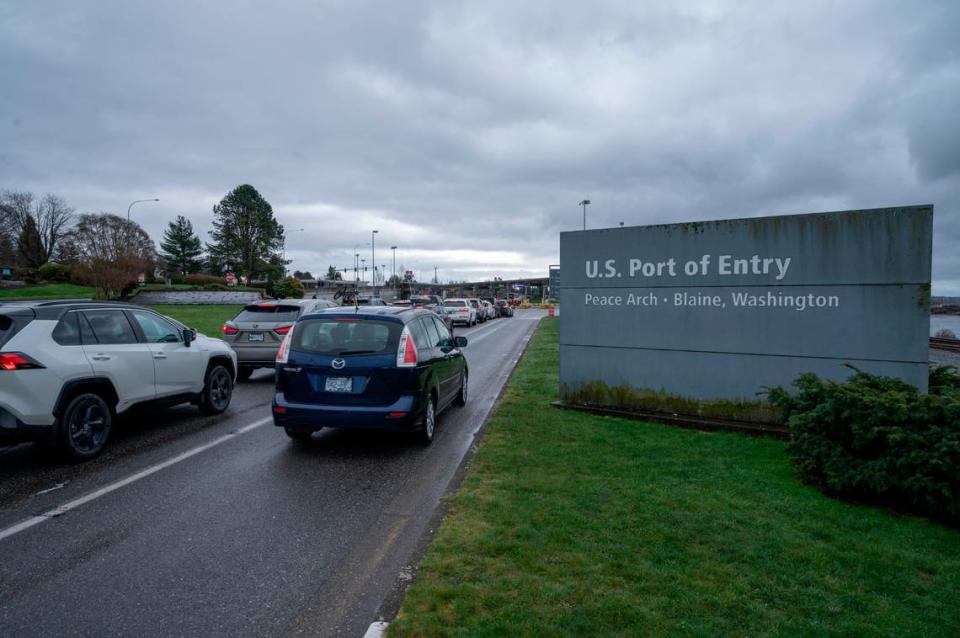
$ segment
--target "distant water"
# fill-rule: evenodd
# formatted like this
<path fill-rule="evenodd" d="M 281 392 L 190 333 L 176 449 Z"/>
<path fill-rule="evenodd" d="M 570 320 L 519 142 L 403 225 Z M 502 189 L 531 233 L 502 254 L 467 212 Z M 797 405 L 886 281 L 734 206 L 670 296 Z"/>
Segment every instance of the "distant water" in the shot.
<path fill-rule="evenodd" d="M 933 336 L 939 329 L 947 329 L 952 330 L 960 339 L 960 315 L 931 315 L 930 320 L 930 336 Z"/>

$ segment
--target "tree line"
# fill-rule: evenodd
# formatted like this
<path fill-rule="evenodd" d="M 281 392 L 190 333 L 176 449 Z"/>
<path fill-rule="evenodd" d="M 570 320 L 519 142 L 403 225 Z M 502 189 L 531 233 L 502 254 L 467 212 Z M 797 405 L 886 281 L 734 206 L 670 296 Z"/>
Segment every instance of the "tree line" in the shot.
<path fill-rule="evenodd" d="M 164 231 L 159 252 L 146 231 L 137 223 L 107 212 L 77 214 L 61 197 L 51 194 L 38 198 L 31 192 L 0 190 L 0 265 L 14 266 L 25 279 L 37 278 L 40 270 L 55 264 L 70 269 L 57 271 L 60 275 L 96 287 L 98 296 L 109 297 L 118 296 L 142 274 L 151 279 L 165 277 L 176 279 L 200 272 L 220 276 L 229 271 L 240 277 L 271 282 L 283 277 L 286 264 L 283 259 L 284 227 L 275 219 L 272 207 L 252 185 L 242 184 L 231 191 L 213 207 L 214 219 L 209 241 L 204 246 L 186 216 L 178 215 Z"/>

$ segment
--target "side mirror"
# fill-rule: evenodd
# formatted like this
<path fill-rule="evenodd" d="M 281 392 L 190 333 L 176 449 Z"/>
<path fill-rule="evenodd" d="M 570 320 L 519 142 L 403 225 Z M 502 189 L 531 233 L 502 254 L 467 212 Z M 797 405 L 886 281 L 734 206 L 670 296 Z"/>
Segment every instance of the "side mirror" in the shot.
<path fill-rule="evenodd" d="M 466 337 L 458 336 L 453 339 L 454 343 L 457 348 L 463 348 L 468 345 L 468 341 Z"/>
<path fill-rule="evenodd" d="M 190 347 L 191 342 L 195 340 L 196 334 L 193 329 L 185 329 L 182 334 L 183 338 L 183 342 L 186 347 Z"/>

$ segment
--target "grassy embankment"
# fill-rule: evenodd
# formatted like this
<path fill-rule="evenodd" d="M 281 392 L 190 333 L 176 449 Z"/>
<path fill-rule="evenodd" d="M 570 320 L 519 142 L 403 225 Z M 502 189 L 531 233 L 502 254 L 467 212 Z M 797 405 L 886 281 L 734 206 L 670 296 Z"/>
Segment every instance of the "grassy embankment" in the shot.
<path fill-rule="evenodd" d="M 223 322 L 235 316 L 242 306 L 238 305 L 225 305 L 202 304 L 198 305 L 157 305 L 147 306 L 162 314 L 175 318 L 187 325 L 198 329 L 201 333 L 214 337 L 220 337 L 220 329 Z M 17 288 L 8 288 L 0 289 L 0 302 L 8 300 L 88 299 L 94 297 L 94 288 L 64 283 L 66 284 L 47 284 Z"/>
<path fill-rule="evenodd" d="M 152 305 L 146 306 L 161 314 L 169 316 L 191 327 L 208 336 L 217 338 L 221 338 L 221 327 L 224 322 L 234 317 L 243 306 L 234 305 L 197 304 L 199 305 Z"/>
<path fill-rule="evenodd" d="M 780 441 L 723 433 L 706 433 L 561 410 L 549 406 L 557 395 L 558 321 L 545 319 L 513 377 L 466 476 L 388 635 L 393 636 L 495 636 L 730 635 L 960 636 L 960 532 L 923 519 L 834 500 L 798 482 Z"/>
<path fill-rule="evenodd" d="M 0 301 L 11 300 L 71 299 L 86 299 L 93 298 L 96 290 L 92 287 L 83 286 L 67 283 L 56 283 L 14 288 L 0 288 Z"/>

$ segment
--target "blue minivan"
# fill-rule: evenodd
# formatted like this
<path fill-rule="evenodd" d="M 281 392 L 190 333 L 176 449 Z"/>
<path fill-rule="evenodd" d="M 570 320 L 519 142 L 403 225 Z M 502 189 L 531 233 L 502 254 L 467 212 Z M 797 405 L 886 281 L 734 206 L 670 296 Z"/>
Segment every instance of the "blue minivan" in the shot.
<path fill-rule="evenodd" d="M 461 350 L 468 343 L 464 337 L 454 337 L 440 317 L 428 310 L 383 306 L 377 307 L 346 307 L 324 310 L 301 316 L 282 342 L 276 358 L 276 389 L 272 407 L 274 423 L 295 440 L 306 440 L 323 427 L 382 429 L 417 432 L 423 444 L 433 441 L 437 415 L 452 404 L 465 405 L 468 389 L 468 367 Z"/>

